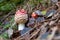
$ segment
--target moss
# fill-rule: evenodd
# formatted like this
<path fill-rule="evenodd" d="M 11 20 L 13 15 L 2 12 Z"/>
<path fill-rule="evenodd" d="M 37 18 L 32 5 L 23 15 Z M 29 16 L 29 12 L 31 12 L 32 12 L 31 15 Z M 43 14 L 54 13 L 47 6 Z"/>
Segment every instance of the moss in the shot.
<path fill-rule="evenodd" d="M 3 11 L 9 11 L 15 8 L 15 6 L 14 8 L 15 4 L 13 6 L 12 2 L 11 4 L 9 3 L 7 4 L 6 4 L 0 7 L 0 10 Z"/>
<path fill-rule="evenodd" d="M 6 33 L 4 33 L 0 35 L 0 38 L 3 38 L 4 40 L 8 40 L 8 34 Z"/>
<path fill-rule="evenodd" d="M 44 15 L 46 15 L 46 10 L 43 10 L 42 13 Z"/>

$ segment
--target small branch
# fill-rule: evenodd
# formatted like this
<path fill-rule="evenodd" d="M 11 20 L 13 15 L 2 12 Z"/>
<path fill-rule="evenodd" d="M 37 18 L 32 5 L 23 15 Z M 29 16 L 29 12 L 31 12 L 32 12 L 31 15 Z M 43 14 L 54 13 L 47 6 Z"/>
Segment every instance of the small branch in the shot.
<path fill-rule="evenodd" d="M 55 27 L 53 29 L 52 27 L 52 32 L 48 38 L 46 39 L 48 40 L 52 40 L 54 36 L 56 31 L 56 30 L 59 28 Z"/>

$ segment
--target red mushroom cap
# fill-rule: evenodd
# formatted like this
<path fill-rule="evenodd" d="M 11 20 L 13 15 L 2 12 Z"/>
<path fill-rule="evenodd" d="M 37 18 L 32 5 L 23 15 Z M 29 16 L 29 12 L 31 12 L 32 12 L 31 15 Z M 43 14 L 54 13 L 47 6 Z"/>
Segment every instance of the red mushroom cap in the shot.
<path fill-rule="evenodd" d="M 38 15 L 34 12 L 33 12 L 31 16 L 34 18 L 37 18 Z"/>
<path fill-rule="evenodd" d="M 26 14 L 27 13 L 26 10 L 22 9 L 21 10 L 17 10 L 16 12 L 16 16 L 18 14 Z"/>
<path fill-rule="evenodd" d="M 17 10 L 15 16 L 15 22 L 18 23 L 25 23 L 26 20 L 27 22 L 28 16 L 26 10 L 22 9 L 21 10 Z"/>

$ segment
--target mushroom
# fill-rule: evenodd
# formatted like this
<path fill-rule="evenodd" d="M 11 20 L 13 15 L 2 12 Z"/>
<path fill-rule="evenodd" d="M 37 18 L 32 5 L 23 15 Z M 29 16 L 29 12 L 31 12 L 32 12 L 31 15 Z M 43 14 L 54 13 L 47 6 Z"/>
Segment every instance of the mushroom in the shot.
<path fill-rule="evenodd" d="M 27 23 L 28 18 L 27 11 L 23 9 L 19 10 L 17 10 L 15 16 L 15 21 L 18 25 L 18 31 L 23 30 L 25 26 L 26 21 Z"/>

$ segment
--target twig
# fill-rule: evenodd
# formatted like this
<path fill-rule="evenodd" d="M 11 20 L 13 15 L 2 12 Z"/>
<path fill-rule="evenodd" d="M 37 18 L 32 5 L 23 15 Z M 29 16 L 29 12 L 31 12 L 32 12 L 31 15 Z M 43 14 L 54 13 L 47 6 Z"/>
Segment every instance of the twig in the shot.
<path fill-rule="evenodd" d="M 55 27 L 53 29 L 52 27 L 52 32 L 48 38 L 47 36 L 47 40 L 52 40 L 54 36 L 56 31 L 56 30 L 59 28 Z"/>

